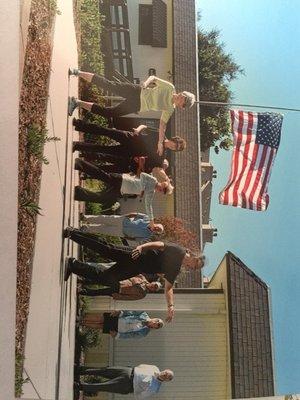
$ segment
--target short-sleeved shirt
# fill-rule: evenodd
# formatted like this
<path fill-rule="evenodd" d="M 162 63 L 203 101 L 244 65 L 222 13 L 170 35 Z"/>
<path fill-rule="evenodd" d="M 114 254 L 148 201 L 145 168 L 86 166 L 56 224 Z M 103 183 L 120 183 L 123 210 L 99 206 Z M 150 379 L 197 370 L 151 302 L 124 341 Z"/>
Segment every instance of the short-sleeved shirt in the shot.
<path fill-rule="evenodd" d="M 141 265 L 141 271 L 148 273 L 160 273 L 164 274 L 165 279 L 173 285 L 180 271 L 183 260 L 186 253 L 186 249 L 176 244 L 169 243 L 165 245 L 163 250 L 148 250 L 140 255 L 139 261 Z"/>
<path fill-rule="evenodd" d="M 153 209 L 152 204 L 155 192 L 155 188 L 157 184 L 157 179 L 151 175 L 146 173 L 142 172 L 139 179 L 137 176 L 132 176 L 128 174 L 122 174 L 121 194 L 140 194 L 144 191 L 144 200 L 145 208 L 146 212 L 150 219 L 150 220 L 154 220 Z"/>
<path fill-rule="evenodd" d="M 133 218 L 126 217 L 123 219 L 122 230 L 124 235 L 129 238 L 137 239 L 142 240 L 149 239 L 153 234 L 149 226 L 150 220 L 148 216 L 144 214 L 138 214 Z"/>
<path fill-rule="evenodd" d="M 141 105 L 140 112 L 149 111 L 151 110 L 156 111 L 162 111 L 161 118 L 163 122 L 167 123 L 171 116 L 174 111 L 173 96 L 175 93 L 175 89 L 174 85 L 166 81 L 159 78 L 155 77 L 155 83 L 157 85 L 153 88 L 146 87 L 141 90 Z"/>
<path fill-rule="evenodd" d="M 159 137 L 159 131 L 151 128 L 147 128 L 137 135 L 132 137 L 132 147 L 131 151 L 133 156 L 142 156 L 146 158 L 145 163 L 145 172 L 151 172 L 153 168 L 158 167 L 163 167 L 163 162 L 165 158 L 165 154 L 159 156 L 157 152 Z"/>

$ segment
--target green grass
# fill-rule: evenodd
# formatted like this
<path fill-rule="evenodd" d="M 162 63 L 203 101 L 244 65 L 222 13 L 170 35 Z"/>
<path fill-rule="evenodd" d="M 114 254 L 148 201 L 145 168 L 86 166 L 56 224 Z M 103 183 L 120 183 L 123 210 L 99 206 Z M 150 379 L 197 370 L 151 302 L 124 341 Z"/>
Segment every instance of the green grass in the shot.
<path fill-rule="evenodd" d="M 44 128 L 36 124 L 27 127 L 27 148 L 29 153 L 45 164 L 49 164 L 48 159 L 44 155 L 44 146 L 47 142 L 54 141 L 58 141 L 61 139 L 57 137 L 48 137 L 48 131 Z"/>
<path fill-rule="evenodd" d="M 28 378 L 24 379 L 23 376 L 23 368 L 24 358 L 20 353 L 16 352 L 15 357 L 15 396 L 17 397 L 21 397 L 23 393 L 22 389 L 22 385 L 27 382 L 28 382 Z"/>

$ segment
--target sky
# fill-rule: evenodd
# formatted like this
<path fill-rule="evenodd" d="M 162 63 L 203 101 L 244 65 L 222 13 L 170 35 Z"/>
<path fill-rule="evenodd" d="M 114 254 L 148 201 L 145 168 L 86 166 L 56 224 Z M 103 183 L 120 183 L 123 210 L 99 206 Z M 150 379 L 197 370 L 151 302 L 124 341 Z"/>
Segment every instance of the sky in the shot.
<path fill-rule="evenodd" d="M 213 272 L 228 249 L 234 253 L 261 278 L 271 287 L 273 320 L 276 384 L 276 394 L 300 393 L 300 248 L 299 244 L 300 216 L 300 162 L 299 158 L 300 142 L 300 113 L 282 112 L 284 116 L 280 148 L 275 161 L 269 186 L 270 203 L 267 212 L 254 212 L 218 204 L 218 194 L 227 182 L 230 169 L 231 151 L 227 152 L 223 151 L 218 155 L 211 153 L 211 161 L 218 173 L 217 178 L 213 182 L 213 189 L 211 213 L 212 224 L 218 229 L 218 234 L 213 243 L 206 245 L 205 252 L 210 262 L 203 272 L 208 275 Z M 300 109 L 300 0 L 294 0 L 217 0 L 197 0 L 197 6 L 202 16 L 199 24 L 204 30 L 219 29 L 221 40 L 225 45 L 226 52 L 231 54 L 238 65 L 246 72 L 231 84 L 235 103 L 277 106 Z"/>

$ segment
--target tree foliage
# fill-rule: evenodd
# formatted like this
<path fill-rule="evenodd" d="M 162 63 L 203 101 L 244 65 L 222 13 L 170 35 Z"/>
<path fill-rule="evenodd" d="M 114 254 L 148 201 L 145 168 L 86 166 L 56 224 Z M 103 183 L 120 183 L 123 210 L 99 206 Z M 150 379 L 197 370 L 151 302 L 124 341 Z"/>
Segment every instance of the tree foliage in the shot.
<path fill-rule="evenodd" d="M 233 98 L 233 94 L 229 88 L 230 82 L 238 77 L 238 75 L 243 73 L 243 69 L 239 65 L 235 63 L 231 54 L 227 54 L 224 47 L 224 43 L 220 42 L 220 31 L 215 29 L 207 32 L 200 28 L 198 31 L 198 51 L 199 91 L 199 98 L 204 101 L 225 102 L 230 102 Z M 225 107 L 217 107 L 201 106 L 200 119 L 201 143 L 203 152 L 212 146 L 218 154 L 219 149 L 228 150 L 232 144 L 228 114 L 228 109 Z M 198 21 L 201 19 L 198 14 Z"/>
<path fill-rule="evenodd" d="M 200 250 L 198 244 L 197 235 L 192 232 L 186 227 L 184 222 L 182 219 L 169 216 L 165 216 L 161 217 L 155 218 L 155 222 L 163 224 L 164 228 L 164 234 L 159 236 L 156 240 L 170 241 L 168 242 L 176 243 L 198 254 Z"/>

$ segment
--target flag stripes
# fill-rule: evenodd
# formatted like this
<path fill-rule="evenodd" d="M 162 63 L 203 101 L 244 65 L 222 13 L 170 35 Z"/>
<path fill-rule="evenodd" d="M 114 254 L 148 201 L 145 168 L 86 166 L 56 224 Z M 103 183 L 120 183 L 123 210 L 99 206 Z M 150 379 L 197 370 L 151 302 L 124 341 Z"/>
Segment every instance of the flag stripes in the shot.
<path fill-rule="evenodd" d="M 220 204 L 250 209 L 257 211 L 263 211 L 267 209 L 269 202 L 269 196 L 267 192 L 271 171 L 277 151 L 277 147 L 271 147 L 261 140 L 257 141 L 257 134 L 259 130 L 261 137 L 262 131 L 269 122 L 269 120 L 265 121 L 264 116 L 267 115 L 270 119 L 270 113 L 261 114 L 253 112 L 246 112 L 239 110 L 230 110 L 231 124 L 234 140 L 234 149 L 232 155 L 230 177 L 225 187 L 219 195 L 219 200 Z M 268 134 L 263 140 L 276 140 L 280 134 L 282 115 L 278 121 L 278 115 L 274 114 L 277 119 L 274 125 L 274 129 L 267 126 Z M 259 115 L 263 116 L 259 120 Z M 278 125 L 280 125 L 278 134 Z"/>

